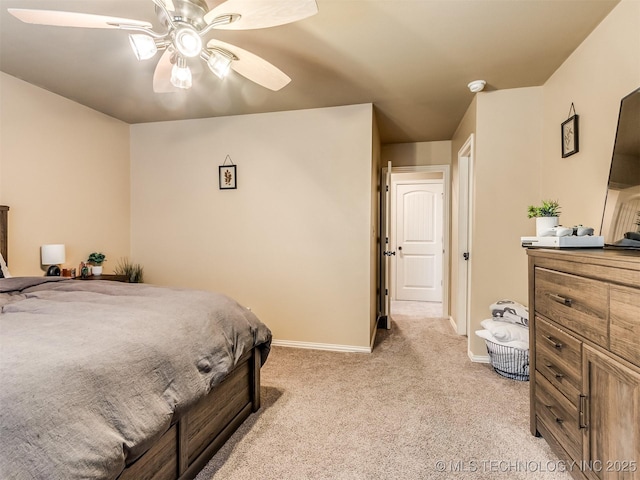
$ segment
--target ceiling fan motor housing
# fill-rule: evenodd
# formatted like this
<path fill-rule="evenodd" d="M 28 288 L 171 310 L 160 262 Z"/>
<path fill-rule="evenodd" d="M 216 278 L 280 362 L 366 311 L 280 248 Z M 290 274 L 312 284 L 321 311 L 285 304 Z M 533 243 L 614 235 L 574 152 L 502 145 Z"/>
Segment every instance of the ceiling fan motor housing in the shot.
<path fill-rule="evenodd" d="M 190 24 L 198 30 L 203 29 L 207 25 L 204 19 L 205 14 L 208 12 L 209 8 L 204 0 L 174 0 L 173 4 L 175 8 L 171 13 L 173 22 L 184 22 Z M 169 27 L 169 22 L 161 8 L 156 5 L 155 9 L 159 19 L 165 27 Z"/>

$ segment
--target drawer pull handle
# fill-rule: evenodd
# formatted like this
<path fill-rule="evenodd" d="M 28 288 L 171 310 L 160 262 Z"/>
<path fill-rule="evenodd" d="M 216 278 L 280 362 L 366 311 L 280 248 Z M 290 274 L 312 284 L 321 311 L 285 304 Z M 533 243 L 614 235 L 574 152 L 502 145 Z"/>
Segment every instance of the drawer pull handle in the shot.
<path fill-rule="evenodd" d="M 564 420 L 564 419 L 558 416 L 553 410 L 553 406 L 551 405 L 546 405 L 546 407 L 549 411 L 551 414 L 551 415 L 555 417 L 555 421 L 559 424 L 563 424 Z"/>
<path fill-rule="evenodd" d="M 560 295 L 549 293 L 551 294 L 548 294 L 550 298 L 556 302 L 563 304 L 563 305 L 571 307 L 573 302 L 572 299 L 560 296 Z"/>
<path fill-rule="evenodd" d="M 543 338 L 553 346 L 557 349 L 562 349 L 564 345 L 560 342 L 558 341 L 554 338 L 550 336 L 544 335 Z"/>
<path fill-rule="evenodd" d="M 554 365 L 550 364 L 546 364 L 546 366 L 553 375 L 558 379 L 562 379 L 564 376 L 564 375 L 555 369 Z"/>

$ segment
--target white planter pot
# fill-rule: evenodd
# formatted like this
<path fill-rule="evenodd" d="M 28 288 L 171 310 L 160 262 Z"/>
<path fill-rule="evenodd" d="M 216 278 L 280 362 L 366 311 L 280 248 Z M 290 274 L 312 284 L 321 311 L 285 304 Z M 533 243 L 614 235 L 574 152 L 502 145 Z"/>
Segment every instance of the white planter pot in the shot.
<path fill-rule="evenodd" d="M 559 217 L 536 217 L 536 236 L 543 236 L 544 232 L 554 227 L 558 226 L 559 222 Z"/>
<path fill-rule="evenodd" d="M 92 271 L 92 274 L 95 275 L 101 275 L 103 267 L 101 266 L 93 266 L 91 267 Z"/>

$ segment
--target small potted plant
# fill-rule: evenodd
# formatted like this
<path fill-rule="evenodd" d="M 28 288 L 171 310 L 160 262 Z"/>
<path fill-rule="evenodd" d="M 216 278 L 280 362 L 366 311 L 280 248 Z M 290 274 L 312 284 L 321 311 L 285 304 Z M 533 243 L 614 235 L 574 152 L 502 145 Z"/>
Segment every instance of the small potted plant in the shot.
<path fill-rule="evenodd" d="M 102 264 L 106 259 L 105 254 L 98 252 L 94 252 L 89 255 L 87 262 L 92 265 L 91 271 L 93 275 L 102 275 Z"/>
<path fill-rule="evenodd" d="M 143 267 L 139 264 L 135 264 L 131 262 L 126 258 L 121 258 L 113 271 L 117 275 L 122 275 L 127 277 L 129 283 L 143 283 Z"/>
<path fill-rule="evenodd" d="M 528 218 L 536 218 L 536 235 L 539 236 L 544 232 L 554 227 L 558 226 L 559 222 L 560 208 L 558 201 L 550 200 L 543 200 L 541 206 L 536 206 L 530 205 L 528 208 Z"/>

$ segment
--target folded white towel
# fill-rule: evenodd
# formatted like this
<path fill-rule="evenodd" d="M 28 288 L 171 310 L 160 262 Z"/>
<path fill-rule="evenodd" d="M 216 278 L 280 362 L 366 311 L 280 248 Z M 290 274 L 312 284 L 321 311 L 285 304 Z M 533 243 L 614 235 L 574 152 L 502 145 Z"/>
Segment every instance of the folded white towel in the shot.
<path fill-rule="evenodd" d="M 495 303 L 491 304 L 489 308 L 493 317 L 500 317 L 509 322 L 526 326 L 528 326 L 528 308 L 521 304 L 510 300 L 500 300 Z"/>
<path fill-rule="evenodd" d="M 505 342 L 513 341 L 515 340 L 525 342 L 528 344 L 529 340 L 529 329 L 526 327 L 519 324 L 509 323 L 500 318 L 493 318 L 489 319 L 486 319 L 481 322 L 481 326 L 492 334 L 493 337 L 500 341 Z"/>
<path fill-rule="evenodd" d="M 479 330 L 474 333 L 481 338 L 488 340 L 499 345 L 516 348 L 523 350 L 529 350 L 529 343 L 517 340 L 510 341 L 506 342 L 498 340 L 487 330 Z"/>

